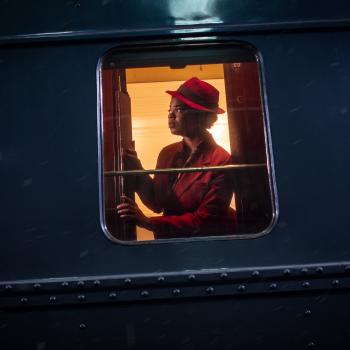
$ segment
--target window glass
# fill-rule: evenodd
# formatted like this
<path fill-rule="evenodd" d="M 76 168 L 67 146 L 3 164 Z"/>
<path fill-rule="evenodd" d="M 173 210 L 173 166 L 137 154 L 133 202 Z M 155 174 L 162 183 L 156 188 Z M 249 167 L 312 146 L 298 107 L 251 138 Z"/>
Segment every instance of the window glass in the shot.
<path fill-rule="evenodd" d="M 266 115 L 262 98 L 259 67 L 255 52 L 251 47 L 233 44 L 231 47 L 215 48 L 206 47 L 154 48 L 140 52 L 113 50 L 102 59 L 100 68 L 102 164 L 103 176 L 101 203 L 101 215 L 105 231 L 110 238 L 122 241 L 149 241 L 163 239 L 190 239 L 208 237 L 249 237 L 267 232 L 272 226 L 275 216 L 275 206 Z"/>

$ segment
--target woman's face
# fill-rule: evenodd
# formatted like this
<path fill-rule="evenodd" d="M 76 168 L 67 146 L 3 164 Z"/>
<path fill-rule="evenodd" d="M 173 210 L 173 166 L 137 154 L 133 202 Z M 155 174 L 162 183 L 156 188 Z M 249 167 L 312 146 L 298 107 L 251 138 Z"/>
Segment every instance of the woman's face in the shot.
<path fill-rule="evenodd" d="M 168 115 L 168 125 L 170 130 L 172 134 L 177 135 L 191 137 L 198 135 L 202 129 L 199 120 L 198 115 L 198 111 L 192 109 L 188 106 L 176 98 L 172 97 L 169 108 Z"/>

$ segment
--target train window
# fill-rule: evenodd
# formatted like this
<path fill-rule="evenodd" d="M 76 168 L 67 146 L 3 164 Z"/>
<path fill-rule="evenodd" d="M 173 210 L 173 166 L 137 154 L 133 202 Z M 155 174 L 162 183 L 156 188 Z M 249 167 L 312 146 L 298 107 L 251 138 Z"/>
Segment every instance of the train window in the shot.
<path fill-rule="evenodd" d="M 272 174 L 267 119 L 263 97 L 259 62 L 256 51 L 248 45 L 232 44 L 220 47 L 186 45 L 174 47 L 119 50 L 112 50 L 103 57 L 99 65 L 101 132 L 101 218 L 106 235 L 116 241 L 141 241 L 185 239 L 193 239 L 207 237 L 252 237 L 268 232 L 275 221 L 276 207 Z"/>

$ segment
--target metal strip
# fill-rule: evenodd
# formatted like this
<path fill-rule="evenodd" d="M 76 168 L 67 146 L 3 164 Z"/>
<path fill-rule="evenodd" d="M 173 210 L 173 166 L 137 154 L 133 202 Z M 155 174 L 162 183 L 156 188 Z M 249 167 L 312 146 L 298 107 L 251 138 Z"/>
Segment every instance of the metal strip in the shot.
<path fill-rule="evenodd" d="M 166 273 L 130 275 L 102 276 L 89 276 L 78 278 L 61 278 L 8 281 L 0 282 L 0 310 L 19 308 L 51 306 L 75 305 L 103 303 L 115 303 L 192 298 L 215 297 L 242 297 L 250 295 L 264 295 L 272 293 L 315 293 L 337 291 L 348 291 L 350 287 L 350 262 L 335 263 L 268 267 L 260 267 L 244 269 L 227 269 L 180 271 Z"/>
<path fill-rule="evenodd" d="M 214 30 L 217 32 L 230 32 L 234 34 L 256 33 L 263 32 L 279 32 L 283 30 L 291 32 L 296 31 L 308 31 L 306 32 L 327 30 L 328 33 L 331 29 L 338 30 L 348 30 L 350 23 L 350 19 L 345 17 L 340 19 L 321 20 L 288 21 L 274 22 L 234 24 L 230 23 L 224 24 L 217 24 L 209 23 L 210 27 L 199 24 L 188 26 L 184 25 L 170 26 L 165 26 L 158 28 L 153 27 L 147 28 L 118 28 L 110 30 L 80 30 L 49 32 L 26 33 L 2 35 L 0 37 L 0 45 L 23 44 L 48 43 L 74 41 L 107 40 L 115 40 L 118 38 L 133 38 L 137 39 L 148 36 L 159 36 L 159 34 L 172 34 L 193 35 L 204 34 L 206 35 Z"/>
<path fill-rule="evenodd" d="M 108 171 L 104 172 L 104 176 L 114 176 L 135 175 L 149 174 L 168 173 L 183 173 L 202 172 L 215 171 L 213 172 L 220 171 L 228 171 L 232 170 L 250 168 L 263 167 L 267 167 L 267 164 L 263 163 L 258 163 L 254 164 L 245 164 L 227 165 L 223 166 L 201 167 L 177 168 L 156 169 L 140 170 L 116 171 Z"/>

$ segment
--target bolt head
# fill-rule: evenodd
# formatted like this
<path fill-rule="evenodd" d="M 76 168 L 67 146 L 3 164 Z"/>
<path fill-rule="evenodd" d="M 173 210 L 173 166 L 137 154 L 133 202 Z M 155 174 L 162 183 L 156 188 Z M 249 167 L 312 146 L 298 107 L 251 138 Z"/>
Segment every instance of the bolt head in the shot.
<path fill-rule="evenodd" d="M 287 276 L 291 275 L 291 270 L 289 269 L 284 269 L 283 271 L 283 275 Z"/>
<path fill-rule="evenodd" d="M 310 283 L 308 281 L 304 281 L 306 282 L 303 282 L 302 287 L 305 288 L 309 288 L 310 287 Z"/>
<path fill-rule="evenodd" d="M 277 284 L 275 283 L 271 283 L 269 287 L 272 291 L 273 290 L 277 289 Z"/>
<path fill-rule="evenodd" d="M 158 282 L 164 282 L 165 281 L 165 277 L 163 276 L 159 276 L 157 279 Z"/>
<path fill-rule="evenodd" d="M 223 280 L 228 278 L 228 274 L 225 272 L 224 272 L 220 274 L 220 278 L 223 279 Z"/>
<path fill-rule="evenodd" d="M 246 286 L 244 285 L 239 285 L 237 289 L 239 292 L 243 292 L 246 291 Z"/>
<path fill-rule="evenodd" d="M 211 294 L 214 293 L 214 288 L 212 287 L 208 287 L 207 289 L 206 287 L 206 292 L 207 294 Z"/>
<path fill-rule="evenodd" d="M 260 272 L 256 270 L 254 271 L 253 271 L 251 275 L 253 275 L 251 276 L 256 278 L 260 276 Z"/>

